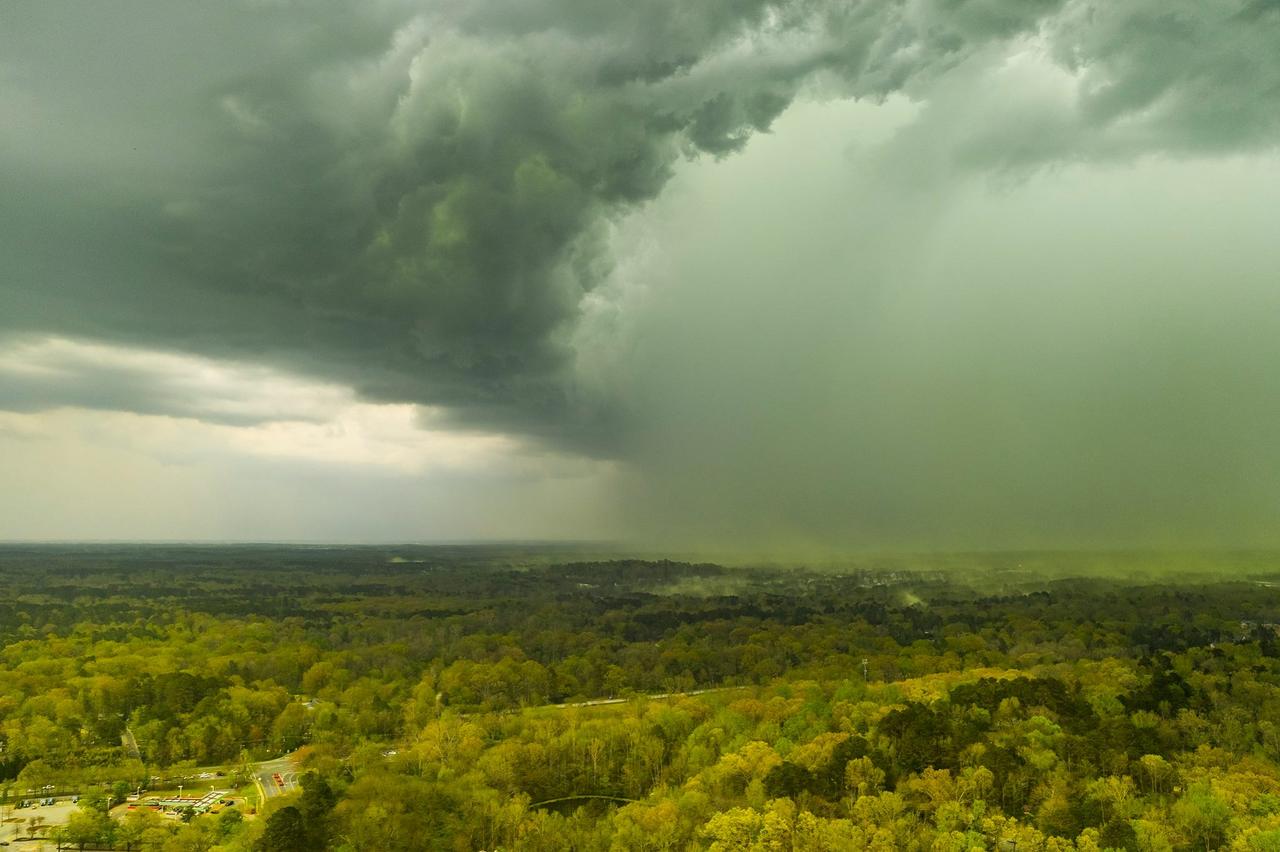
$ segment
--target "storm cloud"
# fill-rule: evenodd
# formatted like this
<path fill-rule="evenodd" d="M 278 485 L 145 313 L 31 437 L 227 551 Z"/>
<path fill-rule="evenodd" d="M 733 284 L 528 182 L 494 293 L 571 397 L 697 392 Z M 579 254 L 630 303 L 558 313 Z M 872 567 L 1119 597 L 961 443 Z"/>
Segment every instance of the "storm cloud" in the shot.
<path fill-rule="evenodd" d="M 633 462 L 648 483 L 686 483 L 654 458 L 671 393 L 688 373 L 681 365 L 628 359 L 651 308 L 627 315 L 625 231 L 691 163 L 733 159 L 798 102 L 911 103 L 912 110 L 874 160 L 880 176 L 857 190 L 907 213 L 887 241 L 908 254 L 922 192 L 941 199 L 974 175 L 1029 176 L 1047 167 L 1270 153 L 1280 139 L 1280 7 L 1272 2 L 1013 0 L 735 0 L 627 2 L 452 0 L 383 3 L 80 4 L 14 1 L 0 9 L 0 164 L 7 199 L 0 212 L 0 335 L 27 341 L 51 337 L 249 362 L 352 388 L 365 400 L 435 406 L 460 427 L 515 434 L 568 452 Z M 76 379 L 20 382 L 8 372 L 0 407 L 29 411 L 63 404 L 219 419 L 219 407 L 175 401 L 163 384 L 79 365 Z M 719 300 L 787 306 L 790 285 L 782 272 L 770 281 L 744 274 L 741 294 L 712 287 Z M 850 464 L 825 489 L 853 479 L 868 493 L 895 494 L 898 468 Z M 714 340 L 719 317 L 704 307 L 712 328 L 671 324 L 650 329 L 649 341 Z M 780 334 L 742 374 L 768 372 L 793 343 Z M 802 422 L 743 452 L 756 459 L 813 428 Z M 883 247 L 870 247 L 859 262 L 882 266 L 858 278 L 887 287 Z M 855 512 L 909 513 L 919 500 L 873 509 L 869 495 Z M 803 342 L 815 362 L 795 365 L 798 376 L 831 369 Z M 757 477 L 746 458 L 728 454 L 719 464 Z M 845 524 L 847 506 L 814 527 Z M 859 142 L 857 125 L 838 145 Z M 841 291 L 869 292 L 842 279 Z"/>

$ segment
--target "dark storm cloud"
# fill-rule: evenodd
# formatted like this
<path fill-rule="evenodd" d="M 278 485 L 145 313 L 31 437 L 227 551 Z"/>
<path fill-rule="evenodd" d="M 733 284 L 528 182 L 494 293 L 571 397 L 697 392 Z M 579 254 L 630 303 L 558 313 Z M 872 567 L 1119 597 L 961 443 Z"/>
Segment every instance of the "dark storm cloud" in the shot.
<path fill-rule="evenodd" d="M 1223 3 L 1151 2 L 1132 4 L 1104 4 L 1095 9 L 1076 11 L 1063 25 L 1058 50 L 1065 65 L 1085 69 L 1086 84 L 1081 113 L 1090 126 L 1107 125 L 1133 116 L 1152 131 L 1146 142 L 1152 147 L 1163 147 L 1162 140 L 1188 148 L 1216 150 L 1275 145 L 1280 124 L 1280 6 L 1257 0 Z"/>
<path fill-rule="evenodd" d="M 0 104 L 10 128 L 0 140 L 8 202 L 0 213 L 0 321 L 9 332 L 48 332 L 267 362 L 351 384 L 368 397 L 445 404 L 461 419 L 550 437 L 588 451 L 610 451 L 618 425 L 613 401 L 574 386 L 571 337 L 584 297 L 609 274 L 609 217 L 656 197 L 682 155 L 729 155 L 770 124 L 811 80 L 845 96 L 880 97 L 902 90 L 923 99 L 948 71 L 1020 37 L 1040 37 L 1062 65 L 1084 74 L 1081 101 L 1006 147 L 998 135 L 983 138 L 970 158 L 979 164 L 1124 150 L 1230 149 L 1274 144 L 1278 108 L 1277 9 L 1270 3 L 1131 2 L 1098 4 L 1027 0 L 601 2 L 590 0 L 441 2 L 170 4 L 7 3 L 0 12 Z M 131 407 L 123 387 L 112 404 Z"/>

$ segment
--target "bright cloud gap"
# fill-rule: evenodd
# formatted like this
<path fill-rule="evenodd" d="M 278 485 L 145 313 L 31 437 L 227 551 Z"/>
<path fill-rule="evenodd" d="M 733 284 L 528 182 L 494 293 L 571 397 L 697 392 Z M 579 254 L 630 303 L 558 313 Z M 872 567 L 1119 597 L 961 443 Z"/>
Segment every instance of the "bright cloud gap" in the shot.
<path fill-rule="evenodd" d="M 458 431 L 432 426 L 445 418 L 443 409 L 409 404 L 380 404 L 361 401 L 349 387 L 311 381 L 266 367 L 58 337 L 13 340 L 0 347 L 0 422 L 11 433 L 92 432 L 98 440 L 131 445 L 171 459 L 213 451 L 276 459 L 379 467 L 416 475 L 435 469 L 482 468 L 527 450 L 520 440 L 505 435 Z"/>

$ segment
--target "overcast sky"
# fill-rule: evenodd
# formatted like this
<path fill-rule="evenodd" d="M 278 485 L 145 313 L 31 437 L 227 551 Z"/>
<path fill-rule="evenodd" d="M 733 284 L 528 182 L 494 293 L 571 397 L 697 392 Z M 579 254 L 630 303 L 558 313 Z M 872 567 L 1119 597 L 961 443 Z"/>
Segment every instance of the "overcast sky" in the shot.
<path fill-rule="evenodd" d="M 0 538 L 294 540 L 620 539 L 652 547 L 774 551 L 1083 546 L 1280 545 L 1280 4 L 1273 0 L 650 0 L 420 0 L 89 3 L 7 0 L 0 16 Z"/>

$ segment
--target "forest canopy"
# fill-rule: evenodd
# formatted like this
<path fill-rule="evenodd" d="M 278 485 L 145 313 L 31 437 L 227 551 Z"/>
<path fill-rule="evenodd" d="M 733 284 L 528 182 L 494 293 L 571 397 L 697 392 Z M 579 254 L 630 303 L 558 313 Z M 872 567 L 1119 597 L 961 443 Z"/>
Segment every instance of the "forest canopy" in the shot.
<path fill-rule="evenodd" d="M 1220 555 L 1238 578 L 1198 573 L 1157 555 L 1002 554 L 883 560 L 825 570 L 614 559 L 536 549 L 428 548 L 10 547 L 0 549 L 0 574 L 11 593 L 1 604 L 0 769 L 9 798 L 46 785 L 90 797 L 62 837 L 144 850 L 697 849 L 1275 849 L 1280 847 L 1280 597 L 1267 554 Z M 287 754 L 297 761 L 302 784 L 242 819 L 210 814 L 173 822 L 110 809 L 114 796 L 199 767 L 239 768 Z M 1107 578 L 1103 569 L 1129 560 L 1132 579 Z"/>

